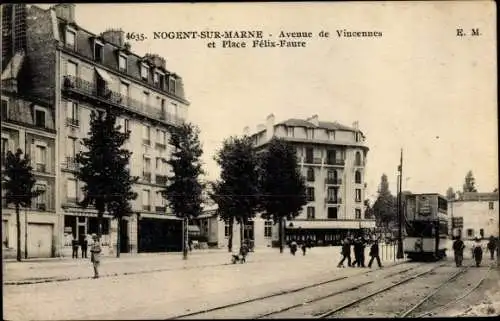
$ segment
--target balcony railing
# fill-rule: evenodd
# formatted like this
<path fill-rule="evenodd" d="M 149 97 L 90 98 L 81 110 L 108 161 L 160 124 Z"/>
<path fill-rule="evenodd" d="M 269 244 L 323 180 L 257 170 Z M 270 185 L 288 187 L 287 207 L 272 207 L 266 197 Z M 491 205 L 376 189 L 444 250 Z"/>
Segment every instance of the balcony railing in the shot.
<path fill-rule="evenodd" d="M 156 206 L 155 208 L 155 212 L 160 213 L 165 213 L 166 207 L 164 206 Z"/>
<path fill-rule="evenodd" d="M 44 173 L 48 172 L 46 170 L 46 165 L 47 164 L 37 163 L 35 167 L 36 172 Z"/>
<path fill-rule="evenodd" d="M 342 179 L 326 178 L 325 181 L 326 184 L 333 185 L 341 185 L 342 183 Z"/>
<path fill-rule="evenodd" d="M 327 197 L 325 200 L 327 204 L 341 204 L 342 202 L 343 201 L 339 198 L 335 199 L 336 198 Z"/>
<path fill-rule="evenodd" d="M 345 165 L 345 161 L 341 159 L 326 159 L 325 162 L 326 165 Z"/>
<path fill-rule="evenodd" d="M 142 205 L 143 212 L 144 211 L 151 211 L 151 206 L 149 205 Z"/>
<path fill-rule="evenodd" d="M 71 118 L 67 118 L 66 123 L 69 126 L 78 127 L 79 125 L 79 120 L 77 119 Z"/>
<path fill-rule="evenodd" d="M 167 176 L 163 175 L 156 175 L 155 179 L 156 183 L 157 184 L 161 185 L 165 185 L 167 181 Z"/>
<path fill-rule="evenodd" d="M 166 149 L 166 144 L 156 142 L 155 146 L 157 149 L 161 149 L 162 150 Z"/>
<path fill-rule="evenodd" d="M 38 203 L 36 206 L 37 209 L 41 211 L 46 211 L 47 208 L 45 203 Z"/>
<path fill-rule="evenodd" d="M 75 157 L 66 157 L 66 162 L 64 163 L 65 169 L 69 170 L 76 171 L 79 169 L 79 165 L 77 162 Z"/>
<path fill-rule="evenodd" d="M 142 178 L 143 180 L 147 182 L 151 182 L 151 172 L 149 172 L 143 171 Z"/>
<path fill-rule="evenodd" d="M 163 111 L 158 107 L 152 106 L 144 102 L 124 96 L 119 93 L 110 90 L 104 86 L 97 86 L 97 84 L 77 77 L 67 75 L 64 78 L 63 84 L 65 89 L 74 91 L 94 98 L 98 98 L 106 101 L 112 104 L 121 106 L 127 109 L 155 119 L 159 119 L 174 125 L 178 125 L 183 122 L 182 118 L 170 113 Z"/>

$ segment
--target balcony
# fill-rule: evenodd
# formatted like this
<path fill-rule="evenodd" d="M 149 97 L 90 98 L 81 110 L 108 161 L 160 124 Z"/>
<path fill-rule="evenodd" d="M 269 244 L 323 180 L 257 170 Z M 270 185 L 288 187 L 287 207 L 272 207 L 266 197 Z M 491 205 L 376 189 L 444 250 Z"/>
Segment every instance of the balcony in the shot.
<path fill-rule="evenodd" d="M 151 211 L 151 206 L 149 205 L 142 205 L 142 210 L 145 211 L 149 211 L 147 212 Z"/>
<path fill-rule="evenodd" d="M 345 164 L 345 160 L 339 159 L 326 159 L 325 164 L 325 165 L 329 165 L 344 166 Z"/>
<path fill-rule="evenodd" d="M 79 169 L 79 165 L 77 162 L 75 157 L 66 157 L 66 161 L 63 165 L 66 170 L 74 171 L 78 171 Z"/>
<path fill-rule="evenodd" d="M 156 175 L 155 179 L 156 183 L 157 184 L 161 185 L 165 185 L 167 182 L 167 176 L 163 175 Z"/>
<path fill-rule="evenodd" d="M 341 185 L 342 183 L 342 179 L 326 178 L 325 180 L 325 184 L 330 185 Z"/>
<path fill-rule="evenodd" d="M 77 119 L 71 118 L 67 118 L 66 121 L 67 126 L 78 127 L 79 127 L 79 120 Z"/>
<path fill-rule="evenodd" d="M 166 144 L 156 142 L 155 147 L 157 148 L 155 149 L 164 150 L 166 149 Z"/>
<path fill-rule="evenodd" d="M 155 212 L 160 213 L 165 213 L 166 209 L 166 207 L 164 206 L 156 206 L 155 208 Z"/>
<path fill-rule="evenodd" d="M 151 172 L 145 171 L 143 171 L 142 176 L 142 180 L 147 182 L 151 182 Z"/>
<path fill-rule="evenodd" d="M 36 208 L 41 211 L 46 211 L 47 208 L 45 203 L 38 203 L 37 205 L 36 203 Z"/>
<path fill-rule="evenodd" d="M 43 173 L 47 173 L 47 171 L 46 164 L 38 163 L 36 163 L 35 167 L 35 171 L 38 172 Z"/>
<path fill-rule="evenodd" d="M 329 204 L 341 204 L 342 202 L 343 201 L 339 198 L 336 199 L 331 197 L 327 197 L 325 200 L 326 203 Z"/>
<path fill-rule="evenodd" d="M 124 96 L 119 93 L 110 90 L 105 86 L 97 86 L 97 84 L 80 78 L 67 75 L 69 76 L 64 76 L 63 85 L 64 90 L 80 95 L 119 107 L 121 107 L 138 114 L 174 125 L 179 125 L 184 121 L 176 115 L 163 111 L 159 107 L 153 106 L 141 101 Z"/>

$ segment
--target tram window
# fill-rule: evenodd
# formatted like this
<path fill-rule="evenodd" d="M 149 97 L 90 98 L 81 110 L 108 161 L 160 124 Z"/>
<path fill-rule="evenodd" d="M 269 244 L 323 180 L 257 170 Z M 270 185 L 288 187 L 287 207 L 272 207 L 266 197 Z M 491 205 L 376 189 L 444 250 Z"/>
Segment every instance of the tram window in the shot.
<path fill-rule="evenodd" d="M 439 197 L 438 200 L 438 208 L 443 211 L 446 212 L 447 212 L 447 201 L 444 199 Z"/>

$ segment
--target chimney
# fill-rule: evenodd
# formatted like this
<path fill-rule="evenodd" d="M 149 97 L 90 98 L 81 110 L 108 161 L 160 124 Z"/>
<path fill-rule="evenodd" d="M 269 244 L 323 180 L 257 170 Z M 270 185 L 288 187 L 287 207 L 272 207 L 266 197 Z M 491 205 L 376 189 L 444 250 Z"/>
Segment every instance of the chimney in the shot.
<path fill-rule="evenodd" d="M 313 123 L 315 126 L 319 126 L 319 122 L 318 115 L 314 115 L 311 117 L 306 119 L 306 121 Z"/>
<path fill-rule="evenodd" d="M 353 122 L 352 125 L 353 129 L 358 130 L 359 130 L 359 122 L 357 121 Z"/>
<path fill-rule="evenodd" d="M 265 131 L 266 130 L 266 126 L 264 124 L 260 124 L 258 125 L 257 126 L 257 132 Z"/>
<path fill-rule="evenodd" d="M 148 61 L 156 67 L 165 69 L 166 67 L 166 63 L 165 59 L 157 54 L 153 54 L 149 53 L 144 56 L 144 59 L 148 60 Z"/>
<path fill-rule="evenodd" d="M 101 33 L 102 38 L 106 41 L 111 43 L 121 48 L 124 44 L 124 31 L 120 29 L 109 29 Z"/>
<path fill-rule="evenodd" d="M 274 135 L 274 128 L 275 118 L 274 114 L 271 114 L 267 116 L 266 122 L 267 140 L 270 140 Z"/>
<path fill-rule="evenodd" d="M 65 20 L 71 23 L 75 23 L 75 5 L 71 3 L 62 3 L 55 5 L 52 8 L 56 11 L 56 16 Z"/>
<path fill-rule="evenodd" d="M 249 126 L 245 126 L 243 130 L 243 134 L 249 136 L 250 134 L 250 130 Z"/>

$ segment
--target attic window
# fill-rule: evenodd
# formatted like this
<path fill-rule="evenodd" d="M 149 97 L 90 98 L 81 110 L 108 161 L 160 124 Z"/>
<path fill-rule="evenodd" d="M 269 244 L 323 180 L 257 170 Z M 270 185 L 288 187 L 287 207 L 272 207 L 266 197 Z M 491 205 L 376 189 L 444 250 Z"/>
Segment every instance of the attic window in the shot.
<path fill-rule="evenodd" d="M 173 93 L 177 92 L 176 91 L 176 80 L 175 78 L 171 76 L 169 79 L 169 91 Z"/>
<path fill-rule="evenodd" d="M 102 63 L 103 61 L 103 48 L 104 48 L 103 44 L 97 41 L 95 41 L 94 46 L 94 61 Z"/>
<path fill-rule="evenodd" d="M 127 70 L 127 56 L 124 54 L 119 54 L 119 70 L 123 72 L 126 72 Z"/>
<path fill-rule="evenodd" d="M 65 43 L 66 47 L 70 48 L 74 50 L 76 49 L 75 42 L 76 37 L 76 33 L 75 31 L 71 29 L 67 29 L 65 35 Z"/>
<path fill-rule="evenodd" d="M 149 74 L 149 67 L 144 63 L 142 63 L 141 66 L 141 78 L 144 80 L 148 80 Z"/>

